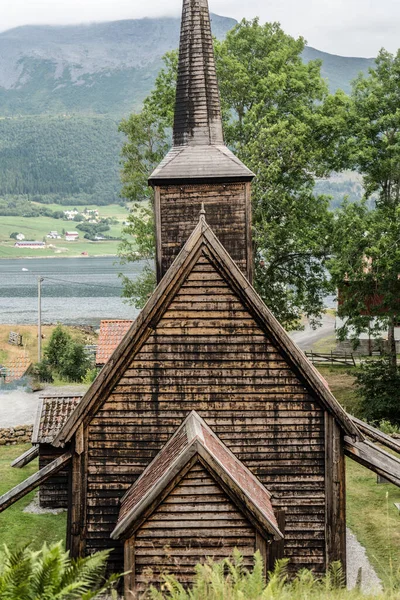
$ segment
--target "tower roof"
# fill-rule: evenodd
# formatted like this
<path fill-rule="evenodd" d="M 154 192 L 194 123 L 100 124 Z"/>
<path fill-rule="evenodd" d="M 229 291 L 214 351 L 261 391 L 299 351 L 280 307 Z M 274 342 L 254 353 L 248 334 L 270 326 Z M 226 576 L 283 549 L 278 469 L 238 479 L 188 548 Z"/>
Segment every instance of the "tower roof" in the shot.
<path fill-rule="evenodd" d="M 220 178 L 251 178 L 255 175 L 225 146 L 223 136 L 221 110 L 214 56 L 209 12 L 207 0 L 184 0 L 182 16 L 173 134 L 173 146 L 171 150 L 150 177 L 150 183 L 159 180 L 170 180 Z"/>

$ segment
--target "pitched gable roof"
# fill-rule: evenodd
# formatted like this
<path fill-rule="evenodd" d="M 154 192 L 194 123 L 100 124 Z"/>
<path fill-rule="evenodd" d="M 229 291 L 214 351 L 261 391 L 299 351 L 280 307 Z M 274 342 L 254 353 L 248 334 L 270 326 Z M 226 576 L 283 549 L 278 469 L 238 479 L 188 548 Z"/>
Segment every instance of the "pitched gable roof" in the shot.
<path fill-rule="evenodd" d="M 100 329 L 96 354 L 96 365 L 101 366 L 107 362 L 133 323 L 133 320 L 102 320 L 100 324 Z"/>
<path fill-rule="evenodd" d="M 267 335 L 313 396 L 317 398 L 326 409 L 333 414 L 342 428 L 348 435 L 363 439 L 362 435 L 332 394 L 325 386 L 315 368 L 291 339 L 263 302 L 249 282 L 226 251 L 201 215 L 199 222 L 195 229 L 170 268 L 161 281 L 125 337 L 70 418 L 54 441 L 54 445 L 62 445 L 71 439 L 79 425 L 85 418 L 93 415 L 120 379 L 120 370 L 126 362 L 134 357 L 153 332 L 157 324 L 201 255 L 205 255 L 212 262 L 231 288 L 254 318 L 259 326 Z"/>
<path fill-rule="evenodd" d="M 119 539 L 140 519 L 148 508 L 153 506 L 155 500 L 160 500 L 163 492 L 194 456 L 198 455 L 207 466 L 219 476 L 234 497 L 239 498 L 239 502 L 255 519 L 262 529 L 279 540 L 284 536 L 280 531 L 273 511 L 270 494 L 262 484 L 220 440 L 196 412 L 192 411 L 169 441 L 145 470 L 122 499 L 120 513 L 117 525 L 111 535 L 112 539 Z"/>
<path fill-rule="evenodd" d="M 82 398 L 83 394 L 74 394 L 76 395 L 41 396 L 37 412 L 36 419 L 33 430 L 32 441 L 33 444 L 51 444 Z"/>

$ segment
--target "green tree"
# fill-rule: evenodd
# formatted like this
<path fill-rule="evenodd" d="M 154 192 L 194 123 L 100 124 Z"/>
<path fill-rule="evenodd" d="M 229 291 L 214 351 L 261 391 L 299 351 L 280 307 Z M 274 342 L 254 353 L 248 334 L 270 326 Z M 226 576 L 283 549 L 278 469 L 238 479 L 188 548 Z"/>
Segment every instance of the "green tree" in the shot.
<path fill-rule="evenodd" d="M 324 265 L 329 252 L 329 234 L 331 223 L 327 199 L 314 194 L 314 175 L 322 176 L 328 172 L 329 151 L 336 122 L 333 111 L 324 111 L 324 102 L 328 97 L 325 83 L 320 77 L 320 62 L 303 63 L 301 57 L 305 42 L 302 38 L 296 40 L 285 34 L 277 24 L 262 25 L 256 20 L 244 20 L 232 29 L 224 41 L 215 43 L 217 67 L 224 116 L 226 140 L 240 159 L 256 173 L 253 189 L 253 215 L 256 273 L 255 285 L 268 306 L 287 328 L 297 327 L 302 313 L 314 319 L 323 311 L 323 299 L 328 286 Z M 148 175 L 165 154 L 170 141 L 176 78 L 177 55 L 170 53 L 141 114 L 133 116 L 120 127 L 129 138 L 123 152 L 125 163 L 123 172 L 124 194 L 131 200 L 152 199 L 147 184 Z M 138 219 L 133 217 L 121 253 L 126 260 L 141 257 L 141 239 L 149 240 L 148 229 L 155 226 L 147 219 L 147 229 L 141 226 Z M 142 280 L 137 288 L 124 280 L 126 296 L 149 290 L 151 283 L 147 274 L 147 286 Z"/>
<path fill-rule="evenodd" d="M 373 334 L 386 327 L 388 331 L 388 350 L 392 372 L 396 370 L 396 349 L 394 335 L 394 327 L 399 315 L 400 233 L 400 110 L 400 50 L 395 56 L 382 49 L 376 61 L 376 68 L 370 69 L 368 76 L 360 75 L 354 83 L 351 98 L 342 112 L 341 122 L 345 124 L 338 138 L 338 153 L 345 166 L 358 170 L 363 176 L 365 191 L 365 199 L 375 199 L 375 204 L 370 210 L 365 202 L 353 207 L 345 203 L 336 216 L 334 258 L 331 263 L 333 282 L 343 291 L 340 312 L 347 320 L 342 331 L 342 336 L 351 331 L 357 336 L 371 327 L 370 317 L 361 314 L 372 304 L 374 317 Z"/>
<path fill-rule="evenodd" d="M 37 553 L 25 548 L 12 552 L 5 548 L 0 567 L 0 598 L 10 600 L 88 600 L 98 597 L 111 589 L 117 577 L 106 580 L 105 571 L 108 553 L 102 552 L 83 558 L 71 560 L 68 553 L 63 551 L 62 544 L 58 543 L 50 547 L 45 546 Z"/>
<path fill-rule="evenodd" d="M 54 330 L 44 351 L 44 359 L 36 368 L 39 378 L 43 377 L 48 380 L 52 372 L 57 374 L 62 378 L 72 381 L 81 381 L 85 376 L 87 371 L 91 365 L 90 361 L 84 350 L 84 346 L 73 339 L 71 335 L 59 324 Z"/>
<path fill-rule="evenodd" d="M 44 351 L 44 356 L 47 363 L 54 370 L 58 372 L 61 368 L 66 348 L 72 340 L 70 334 L 59 323 L 54 330 Z"/>

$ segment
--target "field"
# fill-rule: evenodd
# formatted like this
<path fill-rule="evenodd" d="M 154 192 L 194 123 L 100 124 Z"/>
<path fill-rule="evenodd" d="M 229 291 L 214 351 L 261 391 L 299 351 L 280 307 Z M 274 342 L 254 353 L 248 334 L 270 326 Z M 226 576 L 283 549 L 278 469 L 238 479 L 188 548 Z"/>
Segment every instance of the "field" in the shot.
<path fill-rule="evenodd" d="M 19 356 L 24 352 L 28 354 L 33 362 L 37 362 L 37 330 L 36 326 L 26 325 L 21 326 L 7 325 L 0 325 L 0 364 L 3 363 L 7 364 L 10 360 Z M 91 335 L 76 328 L 65 327 L 73 337 L 82 343 L 87 344 L 93 344 L 97 343 L 97 337 L 95 334 Z M 9 333 L 14 330 L 23 336 L 23 347 L 13 346 L 8 343 Z M 42 334 L 44 337 L 42 348 L 44 348 L 52 333 L 56 326 L 43 325 L 42 328 Z"/>
<path fill-rule="evenodd" d="M 76 228 L 77 223 L 73 221 L 68 221 L 46 217 L 31 218 L 18 216 L 1 216 L 0 221 L 0 258 L 12 258 L 62 256 L 71 257 L 80 255 L 85 251 L 90 256 L 117 255 L 119 240 L 101 241 L 95 242 L 84 239 L 84 232 L 79 232 Z M 63 239 L 58 240 L 46 239 L 45 241 L 54 247 L 38 250 L 14 248 L 15 240 L 10 238 L 11 233 L 16 232 L 24 234 L 26 239 L 42 241 L 50 231 L 55 230 L 61 234 L 62 229 L 67 230 L 78 231 L 81 238 L 75 242 L 67 242 Z M 105 234 L 114 237 L 120 237 L 123 224 L 129 215 L 129 210 L 119 205 L 110 205 L 106 206 L 87 206 L 88 209 L 98 209 L 100 217 L 115 217 L 119 223 L 112 226 Z M 74 206 L 63 206 L 55 204 L 50 205 L 40 205 L 54 211 L 61 210 L 71 210 Z M 79 211 L 85 207 L 78 207 Z"/>

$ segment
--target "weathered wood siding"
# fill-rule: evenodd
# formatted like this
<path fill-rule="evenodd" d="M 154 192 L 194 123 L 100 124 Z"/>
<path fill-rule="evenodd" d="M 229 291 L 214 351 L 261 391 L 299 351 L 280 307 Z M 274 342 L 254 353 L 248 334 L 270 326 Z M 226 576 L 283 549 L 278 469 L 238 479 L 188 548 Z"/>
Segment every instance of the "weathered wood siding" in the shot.
<path fill-rule="evenodd" d="M 214 183 L 207 185 L 172 185 L 156 189 L 156 228 L 158 233 L 157 244 L 157 258 L 158 280 L 164 275 L 198 223 L 199 213 L 202 202 L 204 202 L 207 221 L 227 251 L 243 272 L 252 280 L 251 215 L 250 183 L 240 183 L 220 184 Z"/>
<path fill-rule="evenodd" d="M 122 374 L 120 381 L 89 425 L 87 551 L 117 546 L 108 538 L 117 521 L 120 497 L 155 456 L 191 410 L 195 409 L 245 465 L 252 470 L 272 493 L 273 507 L 286 511 L 285 554 L 290 560 L 291 568 L 312 567 L 317 572 L 323 571 L 325 560 L 325 469 L 324 410 L 316 403 L 235 294 L 206 259 L 201 258 L 150 337 Z M 113 555 L 120 572 L 123 567 L 122 545 Z"/>
<path fill-rule="evenodd" d="M 39 492 L 40 507 L 53 509 L 58 508 L 68 509 L 68 485 L 69 467 L 68 465 L 45 482 L 40 485 Z M 64 448 L 54 448 L 53 446 L 45 444 L 40 444 L 39 451 L 39 469 L 43 468 L 65 452 Z"/>
<path fill-rule="evenodd" d="M 148 579 L 145 571 L 152 570 L 151 583 L 156 584 L 162 581 L 162 574 L 168 572 L 177 574 L 182 583 L 191 581 L 195 573 L 195 566 L 209 556 L 218 560 L 232 555 L 234 548 L 238 548 L 244 556 L 244 564 L 249 567 L 253 564 L 253 556 L 256 550 L 256 532 L 209 473 L 204 468 L 201 464 L 197 462 L 167 497 L 148 520 L 139 528 L 134 537 L 134 562 L 136 591 L 142 591 Z M 129 570 L 134 566 L 125 564 L 125 570 Z"/>

